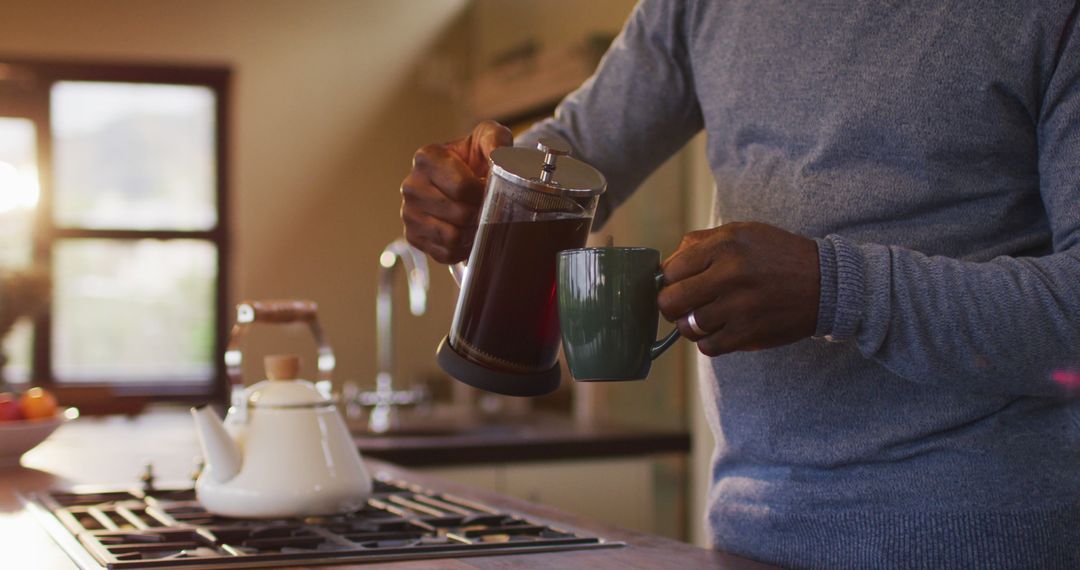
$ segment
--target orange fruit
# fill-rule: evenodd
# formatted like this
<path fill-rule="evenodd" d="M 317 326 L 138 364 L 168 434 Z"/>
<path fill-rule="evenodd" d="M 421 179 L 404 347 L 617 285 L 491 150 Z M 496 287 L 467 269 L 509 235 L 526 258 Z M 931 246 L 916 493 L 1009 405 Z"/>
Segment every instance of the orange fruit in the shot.
<path fill-rule="evenodd" d="M 26 419 L 35 419 L 50 418 L 55 416 L 58 410 L 58 405 L 54 396 L 47 391 L 39 387 L 35 387 L 23 393 L 19 400 L 19 407 L 22 414 Z"/>

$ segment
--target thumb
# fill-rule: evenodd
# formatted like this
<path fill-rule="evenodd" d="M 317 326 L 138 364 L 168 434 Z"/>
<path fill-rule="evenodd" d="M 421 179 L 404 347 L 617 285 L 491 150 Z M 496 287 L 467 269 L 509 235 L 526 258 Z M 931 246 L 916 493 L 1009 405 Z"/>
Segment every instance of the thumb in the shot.
<path fill-rule="evenodd" d="M 478 154 L 482 160 L 485 175 L 488 167 L 488 160 L 492 151 L 499 147 L 506 146 L 511 146 L 513 143 L 513 136 L 509 128 L 493 121 L 485 121 L 479 125 L 474 131 L 474 139 L 477 146 Z"/>
<path fill-rule="evenodd" d="M 486 177 L 490 168 L 488 160 L 492 151 L 499 147 L 513 145 L 513 137 L 511 131 L 506 127 L 492 120 L 480 122 L 467 137 L 450 144 L 450 149 L 462 159 L 478 177 Z"/>

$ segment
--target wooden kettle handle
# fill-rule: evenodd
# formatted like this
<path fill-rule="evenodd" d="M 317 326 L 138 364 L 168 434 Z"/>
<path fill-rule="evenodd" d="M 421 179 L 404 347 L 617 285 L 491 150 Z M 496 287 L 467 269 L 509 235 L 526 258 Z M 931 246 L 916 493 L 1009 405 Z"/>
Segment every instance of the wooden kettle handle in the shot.
<path fill-rule="evenodd" d="M 300 323 L 308 326 L 316 344 L 318 380 L 323 381 L 331 380 L 336 361 L 331 347 L 319 322 L 317 314 L 318 305 L 315 301 L 298 299 L 281 299 L 277 300 L 246 300 L 236 305 L 237 317 L 229 338 L 224 357 L 227 375 L 231 384 L 235 388 L 244 386 L 241 376 L 243 357 L 241 342 L 250 327 L 255 323 L 272 324 L 285 324 Z"/>
<path fill-rule="evenodd" d="M 317 318 L 318 305 L 315 301 L 292 299 L 282 300 L 246 300 L 237 305 L 237 322 L 286 323 L 311 321 Z"/>

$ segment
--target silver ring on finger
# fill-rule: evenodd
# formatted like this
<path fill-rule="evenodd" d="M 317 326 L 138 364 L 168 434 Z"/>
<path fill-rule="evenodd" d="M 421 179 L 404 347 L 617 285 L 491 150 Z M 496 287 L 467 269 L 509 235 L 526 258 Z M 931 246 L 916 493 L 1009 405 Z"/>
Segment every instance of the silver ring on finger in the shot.
<path fill-rule="evenodd" d="M 697 335 L 703 337 L 710 335 L 700 327 L 697 322 L 695 316 L 694 311 L 690 311 L 687 316 L 687 323 L 691 330 Z"/>

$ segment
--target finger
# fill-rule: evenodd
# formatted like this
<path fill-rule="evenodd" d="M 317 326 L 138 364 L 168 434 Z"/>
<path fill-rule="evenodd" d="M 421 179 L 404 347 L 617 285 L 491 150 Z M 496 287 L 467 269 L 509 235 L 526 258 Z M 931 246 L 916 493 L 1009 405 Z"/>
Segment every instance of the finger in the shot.
<path fill-rule="evenodd" d="M 436 187 L 424 176 L 414 172 L 409 175 L 402 184 L 401 191 L 404 203 L 404 208 L 429 215 L 456 226 L 476 226 L 481 206 L 453 200 Z"/>
<path fill-rule="evenodd" d="M 474 137 L 478 153 L 482 161 L 482 165 L 478 170 L 482 176 L 486 176 L 489 168 L 489 160 L 491 152 L 498 147 L 513 145 L 513 137 L 510 129 L 494 121 L 483 121 L 474 132 Z"/>
<path fill-rule="evenodd" d="M 706 356 L 715 357 L 741 350 L 744 344 L 743 335 L 737 330 L 726 327 L 695 342 L 699 351 Z"/>
<path fill-rule="evenodd" d="M 475 236 L 475 228 L 455 226 L 446 222 L 411 209 L 403 209 L 402 216 L 407 232 L 416 237 L 427 242 L 441 246 L 452 252 L 457 252 L 461 250 L 466 250 L 470 247 Z"/>
<path fill-rule="evenodd" d="M 432 243 L 424 239 L 410 236 L 406 233 L 406 238 L 409 243 L 427 254 L 437 262 L 448 265 L 464 260 L 465 256 L 459 256 L 451 250 L 441 245 Z"/>
<path fill-rule="evenodd" d="M 712 303 L 722 295 L 722 282 L 717 271 L 707 270 L 666 286 L 659 292 L 657 301 L 662 315 L 669 321 L 674 322 L 696 308 Z"/>
<path fill-rule="evenodd" d="M 483 202 L 484 192 L 484 185 L 482 179 L 464 162 L 447 148 L 441 145 L 427 145 L 417 151 L 414 157 L 414 165 L 413 172 L 419 172 L 424 174 L 438 190 L 453 200 L 479 206 Z"/>
<path fill-rule="evenodd" d="M 409 231 L 431 242 L 449 248 L 454 248 L 465 242 L 465 235 L 461 228 L 422 213 L 407 210 L 401 215 Z"/>
<path fill-rule="evenodd" d="M 486 177 L 489 169 L 488 160 L 491 152 L 497 147 L 512 145 L 513 139 L 512 134 L 508 128 L 494 121 L 487 120 L 478 124 L 468 136 L 448 144 L 447 148 L 454 153 L 480 177 Z"/>
<path fill-rule="evenodd" d="M 698 274 L 708 269 L 712 262 L 712 255 L 708 248 L 701 242 L 697 242 L 687 245 L 683 245 L 662 264 L 662 268 L 665 282 L 673 284 Z"/>
<path fill-rule="evenodd" d="M 482 205 L 484 194 L 484 183 L 481 177 L 479 176 L 464 163 L 447 152 L 445 162 L 440 163 L 440 167 L 433 170 L 429 173 L 432 183 L 448 197 L 457 201 L 476 206 Z"/>
<path fill-rule="evenodd" d="M 470 251 L 466 248 L 453 248 L 434 242 L 429 238 L 414 231 L 406 229 L 405 234 L 406 240 L 415 247 L 426 253 L 437 262 L 449 265 L 467 259 Z"/>
<path fill-rule="evenodd" d="M 661 264 L 667 282 L 673 283 L 706 270 L 718 260 L 738 251 L 737 229 L 743 224 L 732 223 L 709 229 L 690 232 L 685 235 L 676 251 Z"/>
<path fill-rule="evenodd" d="M 695 342 L 712 334 L 721 331 L 727 323 L 729 316 L 724 302 L 716 301 L 695 308 L 676 320 L 675 323 L 681 335 Z M 700 334 L 689 325 L 689 318 L 692 313 L 697 326 L 706 333 Z"/>

